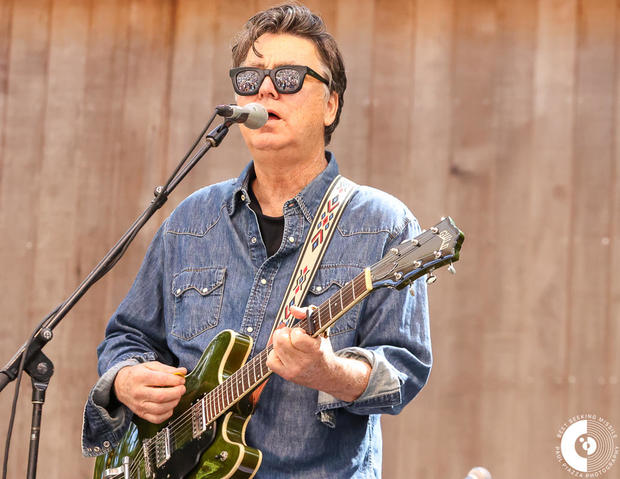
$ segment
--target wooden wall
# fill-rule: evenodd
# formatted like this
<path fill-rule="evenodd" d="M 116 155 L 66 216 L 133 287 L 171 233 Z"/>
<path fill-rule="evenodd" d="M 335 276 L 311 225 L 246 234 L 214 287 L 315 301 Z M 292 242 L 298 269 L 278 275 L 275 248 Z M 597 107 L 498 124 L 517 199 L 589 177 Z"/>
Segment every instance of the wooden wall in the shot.
<path fill-rule="evenodd" d="M 384 475 L 388 478 L 462 478 L 473 465 L 485 465 L 498 479 L 569 477 L 555 460 L 556 433 L 568 417 L 585 412 L 604 416 L 620 429 L 620 4 L 614 0 L 313 0 L 306 3 L 321 13 L 343 49 L 350 82 L 341 126 L 336 131 L 333 147 L 344 173 L 357 181 L 384 189 L 403 199 L 426 226 L 449 213 L 468 235 L 455 278 L 443 271 L 431 291 L 435 364 L 428 387 L 399 417 L 384 417 Z M 215 104 L 233 101 L 227 75 L 230 37 L 251 14 L 272 1 L 225 0 L 0 0 L 0 321 L 0 363 L 4 363 L 43 315 L 65 298 L 150 200 L 152 188 L 161 182 L 202 127 Z M 89 477 L 93 461 L 80 457 L 81 408 L 96 375 L 96 349 L 108 317 L 129 287 L 152 234 L 166 214 L 192 189 L 236 174 L 249 159 L 237 130 L 199 166 L 171 198 L 164 212 L 147 225 L 118 267 L 91 291 L 58 329 L 47 352 L 57 365 L 45 408 L 40 457 L 40 478 Z M 23 386 L 11 455 L 9 477 L 24 477 L 30 417 L 30 391 Z M 5 435 L 11 387 L 0 396 L 0 434 Z M 619 463 L 607 477 L 620 475 Z"/>

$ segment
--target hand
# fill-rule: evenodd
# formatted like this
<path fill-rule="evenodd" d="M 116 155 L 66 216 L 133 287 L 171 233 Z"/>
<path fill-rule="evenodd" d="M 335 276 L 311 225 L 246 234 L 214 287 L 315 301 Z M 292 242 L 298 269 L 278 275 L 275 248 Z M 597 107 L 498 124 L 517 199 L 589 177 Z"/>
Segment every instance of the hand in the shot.
<path fill-rule="evenodd" d="M 117 374 L 114 383 L 114 391 L 119 401 L 126 405 L 135 414 L 151 423 L 158 424 L 171 417 L 174 409 L 185 392 L 185 380 L 184 376 L 188 371 L 184 368 L 176 368 L 154 361 L 122 368 Z"/>
<path fill-rule="evenodd" d="M 368 383 L 371 368 L 366 362 L 337 356 L 334 353 L 329 339 L 322 337 L 313 338 L 302 329 L 298 327 L 292 328 L 282 327 L 273 332 L 273 348 L 268 357 L 266 364 L 270 370 L 287 380 L 300 385 L 326 392 L 338 398 L 349 402 L 358 398 L 364 391 Z M 301 319 L 306 318 L 306 309 L 291 307 L 292 313 L 296 318 Z"/>

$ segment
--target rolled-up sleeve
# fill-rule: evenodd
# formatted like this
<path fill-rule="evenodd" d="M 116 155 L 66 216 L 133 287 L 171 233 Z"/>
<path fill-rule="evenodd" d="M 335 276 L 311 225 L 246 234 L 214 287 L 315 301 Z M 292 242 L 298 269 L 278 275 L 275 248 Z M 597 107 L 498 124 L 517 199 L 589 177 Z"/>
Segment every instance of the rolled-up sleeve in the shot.
<path fill-rule="evenodd" d="M 402 290 L 394 290 L 385 288 L 372 292 L 366 300 L 358 327 L 358 346 L 343 349 L 335 353 L 341 356 L 365 361 L 372 367 L 366 390 L 353 402 L 342 401 L 324 392 L 319 392 L 316 413 L 318 418 L 328 426 L 335 427 L 335 416 L 332 410 L 343 408 L 351 413 L 363 415 L 376 414 L 397 414 L 414 398 L 427 382 L 432 364 L 428 303 L 426 282 L 421 278 L 413 282 L 411 286 Z M 402 231 L 392 236 L 392 240 L 387 244 L 384 253 L 404 240 L 413 238 L 421 232 L 418 223 L 413 217 L 408 217 Z"/>

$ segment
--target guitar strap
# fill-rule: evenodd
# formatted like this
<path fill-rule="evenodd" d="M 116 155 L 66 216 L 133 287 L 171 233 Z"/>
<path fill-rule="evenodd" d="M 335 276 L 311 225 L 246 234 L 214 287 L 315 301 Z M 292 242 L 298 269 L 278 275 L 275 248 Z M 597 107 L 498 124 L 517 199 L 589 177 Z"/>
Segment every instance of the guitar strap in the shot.
<path fill-rule="evenodd" d="M 278 312 L 270 334 L 269 345 L 275 330 L 282 324 L 290 328 L 294 324 L 295 319 L 290 309 L 293 306 L 301 306 L 332 238 L 337 225 L 348 202 L 356 189 L 356 184 L 339 174 L 332 182 L 325 194 L 318 208 L 311 225 Z M 267 380 L 251 394 L 252 403 L 256 406 Z"/>

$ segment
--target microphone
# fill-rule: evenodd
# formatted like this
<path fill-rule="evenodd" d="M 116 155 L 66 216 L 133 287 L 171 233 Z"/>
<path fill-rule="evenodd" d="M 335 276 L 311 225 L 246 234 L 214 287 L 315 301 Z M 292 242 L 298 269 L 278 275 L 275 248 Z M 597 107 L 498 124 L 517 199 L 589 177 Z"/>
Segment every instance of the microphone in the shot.
<path fill-rule="evenodd" d="M 262 127 L 268 120 L 268 112 L 263 106 L 257 103 L 250 103 L 245 106 L 231 105 L 220 105 L 216 107 L 216 113 L 221 116 L 231 121 L 238 123 L 243 123 L 247 127 L 251 129 L 257 129 Z"/>
<path fill-rule="evenodd" d="M 476 467 L 472 469 L 471 469 L 465 479 L 492 479 L 490 472 L 485 468 L 483 467 Z"/>

